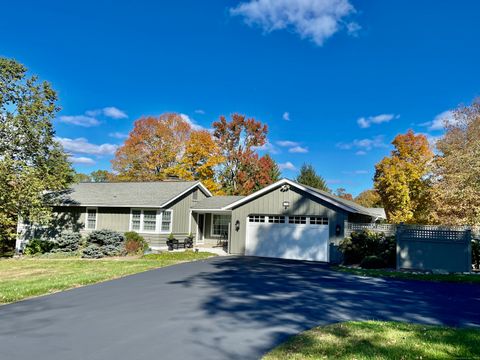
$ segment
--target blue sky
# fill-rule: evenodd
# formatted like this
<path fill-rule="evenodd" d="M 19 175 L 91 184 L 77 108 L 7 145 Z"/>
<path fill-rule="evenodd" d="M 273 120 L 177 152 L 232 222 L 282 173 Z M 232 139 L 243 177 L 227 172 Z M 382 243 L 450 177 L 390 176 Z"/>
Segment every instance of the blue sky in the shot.
<path fill-rule="evenodd" d="M 0 55 L 16 58 L 42 79 L 50 81 L 59 94 L 62 110 L 55 122 L 56 134 L 72 155 L 77 171 L 88 172 L 101 168 L 109 169 L 112 153 L 132 127 L 133 121 L 143 115 L 154 115 L 169 111 L 185 114 L 195 124 L 208 128 L 219 115 L 240 112 L 269 124 L 269 143 L 266 149 L 282 167 L 284 176 L 292 178 L 303 162 L 312 163 L 333 189 L 343 187 L 354 194 L 371 187 L 374 165 L 391 150 L 390 143 L 395 135 L 411 129 L 428 134 L 433 139 L 442 134 L 438 119 L 449 114 L 449 110 L 480 95 L 480 72 L 478 66 L 480 55 L 479 1 L 440 1 L 268 0 L 218 1 L 60 1 L 16 1 L 3 4 L 0 26 Z"/>

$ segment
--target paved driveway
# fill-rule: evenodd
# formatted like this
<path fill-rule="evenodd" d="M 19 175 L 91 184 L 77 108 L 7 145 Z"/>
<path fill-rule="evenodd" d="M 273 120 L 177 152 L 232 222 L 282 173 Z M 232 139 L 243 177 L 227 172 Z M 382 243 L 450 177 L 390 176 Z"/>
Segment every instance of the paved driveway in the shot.
<path fill-rule="evenodd" d="M 290 335 L 316 325 L 354 319 L 382 319 L 463 326 L 480 326 L 480 286 L 442 283 L 409 282 L 358 277 L 331 271 L 325 265 L 248 257 L 226 257 L 184 264 L 146 272 L 120 279 L 0 307 L 0 359 L 73 359 L 100 359 L 104 360 L 139 359 L 256 359 Z"/>

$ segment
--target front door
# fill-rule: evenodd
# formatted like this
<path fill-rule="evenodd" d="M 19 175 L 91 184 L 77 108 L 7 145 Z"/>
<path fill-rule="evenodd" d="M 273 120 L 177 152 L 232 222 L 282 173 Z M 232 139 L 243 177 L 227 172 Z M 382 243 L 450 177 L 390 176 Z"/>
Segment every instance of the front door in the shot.
<path fill-rule="evenodd" d="M 203 243 L 204 239 L 204 233 L 205 215 L 203 214 L 198 214 L 197 219 L 197 243 Z"/>

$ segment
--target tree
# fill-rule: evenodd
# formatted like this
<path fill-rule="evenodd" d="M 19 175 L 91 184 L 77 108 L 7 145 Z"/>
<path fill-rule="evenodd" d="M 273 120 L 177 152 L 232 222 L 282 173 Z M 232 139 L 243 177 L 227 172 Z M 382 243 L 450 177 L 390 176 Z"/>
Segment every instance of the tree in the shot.
<path fill-rule="evenodd" d="M 73 171 L 67 156 L 59 143 L 55 141 L 53 127 L 51 122 L 58 110 L 56 93 L 47 82 L 40 83 L 36 76 L 26 77 L 27 69 L 21 64 L 12 59 L 0 58 L 0 252 L 4 253 L 12 249 L 16 235 L 16 226 L 19 217 L 27 221 L 43 224 L 47 224 L 51 214 L 51 209 L 45 199 L 45 194 L 49 194 L 50 200 L 54 201 L 54 195 L 60 190 L 66 189 L 73 179 Z"/>
<path fill-rule="evenodd" d="M 247 119 L 244 115 L 237 114 L 233 114 L 229 123 L 224 116 L 220 117 L 219 121 L 213 123 L 214 133 L 214 137 L 221 150 L 224 161 L 219 170 L 219 179 L 223 192 L 230 195 L 237 195 L 245 192 L 245 188 L 240 189 L 240 176 L 244 173 L 257 173 L 257 165 L 255 148 L 265 144 L 268 130 L 267 126 L 252 118 Z"/>
<path fill-rule="evenodd" d="M 445 224 L 464 225 L 480 225 L 480 99 L 476 99 L 470 106 L 462 106 L 455 110 L 453 115 L 454 121 L 445 124 L 445 135 L 435 144 L 440 154 L 435 158 L 434 177 L 435 181 L 434 190 L 436 205 L 436 213 L 440 222 Z"/>
<path fill-rule="evenodd" d="M 347 193 L 345 188 L 338 188 L 335 193 L 335 195 L 346 200 L 353 201 L 353 197 L 352 194 L 348 193 Z"/>
<path fill-rule="evenodd" d="M 96 182 L 108 182 L 112 180 L 114 176 L 113 174 L 106 170 L 97 170 L 90 173 L 90 175 L 91 181 Z"/>
<path fill-rule="evenodd" d="M 238 174 L 238 194 L 243 195 L 247 195 L 252 193 L 279 180 L 280 178 L 280 171 L 275 161 L 267 154 L 259 158 L 257 154 L 256 154 L 242 161 L 242 166 Z"/>
<path fill-rule="evenodd" d="M 215 168 L 224 160 L 220 153 L 220 149 L 217 144 L 213 139 L 210 133 L 206 130 L 192 131 L 190 138 L 187 142 L 184 154 L 178 167 L 174 172 L 181 178 L 187 180 L 199 180 L 211 191 L 215 193 L 219 192 L 219 185 L 216 180 Z"/>
<path fill-rule="evenodd" d="M 129 135 L 124 144 L 115 152 L 115 157 L 112 161 L 112 167 L 118 174 L 117 179 L 125 181 L 130 181 L 135 180 L 139 181 L 162 180 L 171 175 L 175 175 L 185 149 L 186 143 L 190 136 L 192 130 L 190 125 L 178 114 L 172 113 L 166 113 L 156 117 L 145 117 L 135 121 L 133 130 Z"/>
<path fill-rule="evenodd" d="M 91 182 L 92 180 L 90 176 L 86 174 L 82 173 L 75 173 L 73 178 L 73 182 L 77 183 L 86 182 Z"/>
<path fill-rule="evenodd" d="M 432 221 L 431 214 L 431 183 L 429 173 L 432 160 L 434 155 L 426 137 L 421 134 L 416 135 L 410 130 L 405 134 L 396 136 L 392 143 L 394 147 L 390 157 L 386 157 L 377 164 L 374 179 L 375 188 L 382 199 L 388 220 L 395 223 L 405 222 L 410 223 L 427 223 Z"/>
<path fill-rule="evenodd" d="M 325 180 L 321 176 L 317 174 L 313 166 L 309 164 L 303 164 L 300 170 L 300 172 L 296 179 L 296 183 L 297 182 L 323 191 L 330 192 L 330 190 L 327 186 Z"/>
<path fill-rule="evenodd" d="M 378 208 L 383 207 L 383 205 L 380 196 L 376 190 L 372 189 L 370 190 L 366 190 L 362 192 L 356 197 L 355 197 L 354 201 L 360 205 L 369 208 Z"/>

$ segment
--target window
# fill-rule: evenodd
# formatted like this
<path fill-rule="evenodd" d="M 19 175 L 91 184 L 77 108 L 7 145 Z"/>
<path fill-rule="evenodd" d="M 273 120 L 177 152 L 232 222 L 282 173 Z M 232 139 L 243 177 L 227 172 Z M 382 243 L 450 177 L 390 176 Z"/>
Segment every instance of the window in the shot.
<path fill-rule="evenodd" d="M 322 217 L 310 217 L 310 224 L 317 225 L 328 225 L 328 218 Z"/>
<path fill-rule="evenodd" d="M 268 216 L 268 222 L 271 223 L 285 223 L 285 216 Z"/>
<path fill-rule="evenodd" d="M 135 231 L 147 233 L 168 233 L 172 231 L 172 210 L 167 210 L 160 212 L 156 210 L 148 209 L 132 209 L 131 211 L 130 230 Z"/>
<path fill-rule="evenodd" d="M 306 224 L 306 219 L 308 219 L 304 216 L 290 216 L 289 219 L 289 223 L 292 224 Z"/>
<path fill-rule="evenodd" d="M 264 223 L 265 221 L 265 216 L 263 215 L 250 215 L 249 218 L 249 222 Z"/>
<path fill-rule="evenodd" d="M 231 217 L 228 215 L 219 215 L 213 214 L 212 217 L 212 227 L 211 234 L 214 236 L 224 236 L 228 235 L 228 228 L 230 221 Z"/>
<path fill-rule="evenodd" d="M 161 231 L 162 232 L 171 232 L 172 226 L 172 210 L 166 210 L 162 212 Z"/>
<path fill-rule="evenodd" d="M 96 229 L 97 221 L 97 209 L 95 208 L 87 208 L 86 225 L 88 230 L 94 230 Z"/>

